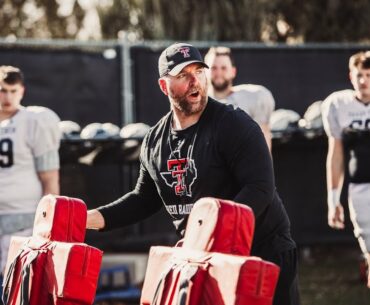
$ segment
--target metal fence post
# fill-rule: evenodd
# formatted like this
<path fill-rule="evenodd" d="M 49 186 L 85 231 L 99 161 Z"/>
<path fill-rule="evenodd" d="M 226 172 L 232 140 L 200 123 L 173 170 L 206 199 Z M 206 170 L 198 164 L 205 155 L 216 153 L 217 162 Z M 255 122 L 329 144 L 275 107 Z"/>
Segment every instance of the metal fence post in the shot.
<path fill-rule="evenodd" d="M 123 110 L 122 119 L 122 125 L 126 125 L 135 121 L 135 116 L 133 104 L 132 81 L 131 61 L 130 52 L 131 46 L 125 34 L 120 41 L 121 55 L 121 76 L 122 88 L 121 94 L 122 112 Z"/>

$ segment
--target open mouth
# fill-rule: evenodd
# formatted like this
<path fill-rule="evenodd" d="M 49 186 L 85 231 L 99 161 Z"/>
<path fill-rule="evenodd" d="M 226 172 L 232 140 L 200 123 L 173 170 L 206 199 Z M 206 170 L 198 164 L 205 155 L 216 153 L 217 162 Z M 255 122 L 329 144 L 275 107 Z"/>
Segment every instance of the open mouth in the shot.
<path fill-rule="evenodd" d="M 195 91 L 189 94 L 189 96 L 193 98 L 197 98 L 200 94 L 199 91 Z"/>

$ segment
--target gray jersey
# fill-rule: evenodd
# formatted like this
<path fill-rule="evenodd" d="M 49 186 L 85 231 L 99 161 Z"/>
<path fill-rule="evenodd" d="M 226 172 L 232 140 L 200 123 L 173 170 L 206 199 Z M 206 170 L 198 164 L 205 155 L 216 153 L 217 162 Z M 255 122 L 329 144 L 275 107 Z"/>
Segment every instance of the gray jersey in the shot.
<path fill-rule="evenodd" d="M 341 90 L 333 93 L 326 98 L 322 105 L 322 115 L 324 127 L 327 135 L 338 139 L 342 139 L 342 133 L 344 128 L 349 127 L 356 129 L 361 129 L 370 128 L 370 106 L 367 106 L 356 99 L 354 90 Z"/>
<path fill-rule="evenodd" d="M 248 84 L 233 86 L 233 93 L 225 99 L 220 101 L 231 104 L 235 107 L 238 107 L 243 110 L 251 116 L 257 123 L 262 124 L 268 124 L 270 119 L 271 114 L 275 107 L 275 102 L 273 97 L 270 91 L 266 88 L 260 85 Z"/>
<path fill-rule="evenodd" d="M 0 122 L 0 214 L 4 214 L 26 212 L 34 212 L 37 204 L 42 195 L 42 187 L 37 174 L 37 160 L 42 160 L 42 156 L 49 156 L 51 153 L 58 154 L 60 139 L 60 132 L 58 126 L 59 118 L 55 113 L 45 107 L 23 107 L 12 117 Z M 59 162 L 52 161 L 53 165 L 48 169 L 59 169 Z"/>

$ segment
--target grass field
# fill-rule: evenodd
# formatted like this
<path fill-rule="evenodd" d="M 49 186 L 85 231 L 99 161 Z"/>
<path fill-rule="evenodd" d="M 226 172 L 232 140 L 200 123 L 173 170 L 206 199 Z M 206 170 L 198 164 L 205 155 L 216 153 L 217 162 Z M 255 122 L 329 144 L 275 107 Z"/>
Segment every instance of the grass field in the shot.
<path fill-rule="evenodd" d="M 360 250 L 354 246 L 336 246 L 323 246 L 311 248 L 311 256 L 307 259 L 301 258 L 299 274 L 300 279 L 301 305 L 370 305 L 370 291 L 360 279 L 359 264 Z"/>

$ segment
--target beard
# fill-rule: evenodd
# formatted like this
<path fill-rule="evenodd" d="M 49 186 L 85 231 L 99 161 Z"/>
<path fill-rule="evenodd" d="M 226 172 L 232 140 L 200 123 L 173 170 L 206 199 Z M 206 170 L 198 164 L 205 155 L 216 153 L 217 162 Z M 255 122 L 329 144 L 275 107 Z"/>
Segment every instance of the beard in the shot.
<path fill-rule="evenodd" d="M 221 83 L 217 83 L 212 80 L 211 79 L 211 83 L 212 85 L 214 90 L 217 91 L 221 92 L 226 90 L 228 87 L 232 85 L 232 80 L 230 79 L 223 79 L 225 80 Z"/>
<path fill-rule="evenodd" d="M 171 97 L 172 105 L 178 110 L 182 113 L 187 116 L 190 116 L 199 113 L 203 111 L 206 105 L 208 97 L 207 96 L 207 87 L 203 88 L 203 89 L 199 87 L 197 88 L 190 88 L 185 94 L 181 95 L 171 95 Z M 194 89 L 198 90 L 198 93 L 201 97 L 198 103 L 192 103 L 188 101 L 188 96 L 190 92 L 194 91 Z"/>

